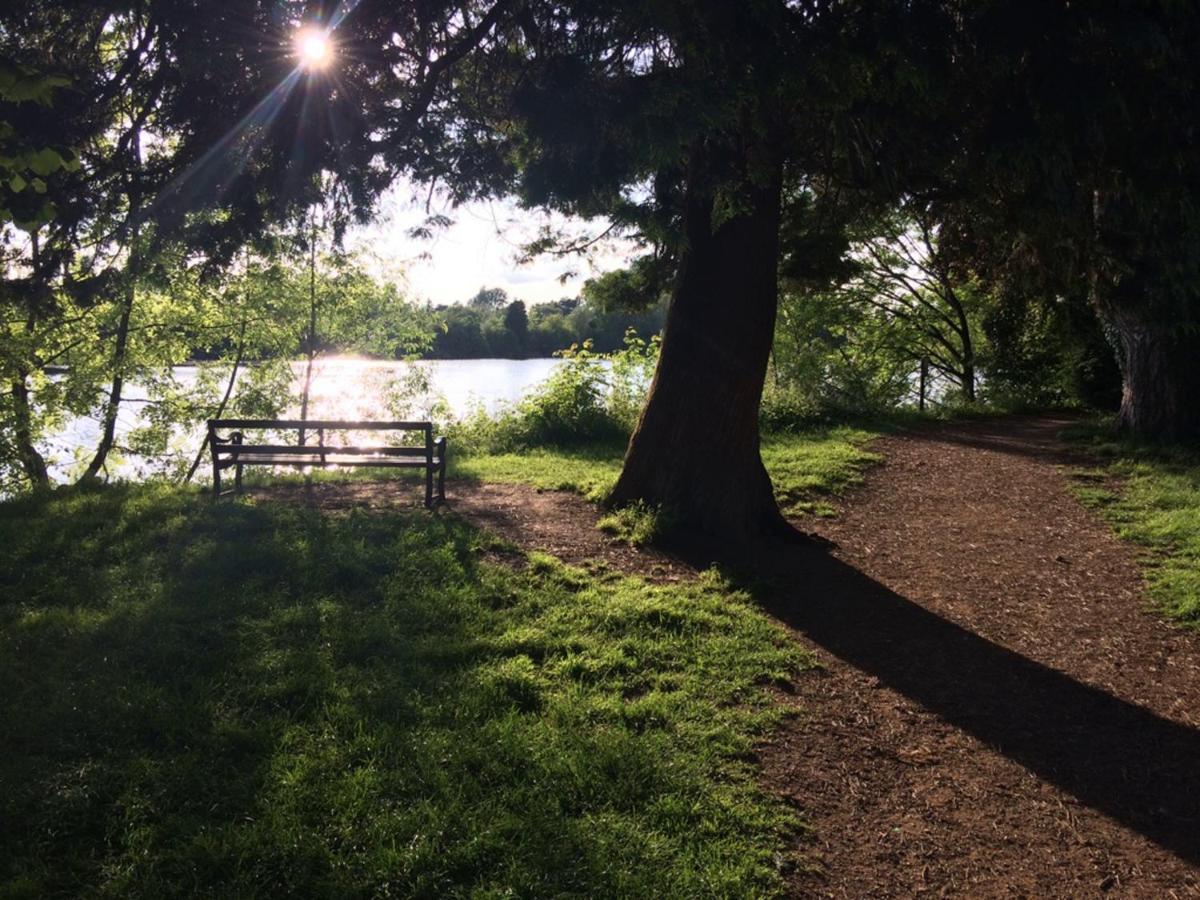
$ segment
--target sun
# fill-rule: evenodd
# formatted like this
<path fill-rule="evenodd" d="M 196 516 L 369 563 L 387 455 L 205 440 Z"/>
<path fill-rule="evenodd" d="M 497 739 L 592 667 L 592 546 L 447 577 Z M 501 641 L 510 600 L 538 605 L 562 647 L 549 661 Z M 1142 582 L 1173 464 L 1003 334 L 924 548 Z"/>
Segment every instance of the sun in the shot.
<path fill-rule="evenodd" d="M 315 26 L 310 26 L 299 29 L 294 38 L 295 52 L 302 67 L 311 70 L 318 70 L 326 68 L 332 60 L 334 49 L 332 40 L 326 30 Z"/>

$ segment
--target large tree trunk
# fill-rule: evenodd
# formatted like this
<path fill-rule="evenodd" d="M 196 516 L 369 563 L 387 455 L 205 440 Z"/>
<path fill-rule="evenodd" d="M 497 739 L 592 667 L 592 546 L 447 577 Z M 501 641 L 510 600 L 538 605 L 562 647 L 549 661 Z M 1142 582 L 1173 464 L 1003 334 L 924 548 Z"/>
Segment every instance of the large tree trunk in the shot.
<path fill-rule="evenodd" d="M 661 354 L 645 408 L 629 444 L 622 472 L 608 500 L 616 506 L 642 501 L 668 509 L 682 528 L 742 541 L 761 534 L 790 532 L 779 510 L 760 455 L 758 413 L 772 342 L 776 314 L 781 190 L 781 166 L 754 160 L 756 179 L 745 181 L 729 208 L 718 208 L 707 155 L 698 150 L 690 163 L 684 221 L 686 241 L 668 311 Z"/>
<path fill-rule="evenodd" d="M 1117 421 L 1119 430 L 1140 436 L 1171 440 L 1200 438 L 1200 337 L 1194 333 L 1190 334 L 1179 325 L 1144 321 L 1135 309 L 1123 309 L 1108 317 L 1119 336 L 1123 383 L 1121 404 Z"/>
<path fill-rule="evenodd" d="M 1170 209 L 1147 212 L 1120 191 L 1095 191 L 1092 208 L 1095 243 L 1089 280 L 1092 304 L 1103 326 L 1113 339 L 1122 376 L 1122 397 L 1117 423 L 1120 431 L 1147 438 L 1173 440 L 1200 438 L 1200 295 L 1193 279 L 1194 233 L 1187 230 L 1189 220 L 1178 221 Z"/>

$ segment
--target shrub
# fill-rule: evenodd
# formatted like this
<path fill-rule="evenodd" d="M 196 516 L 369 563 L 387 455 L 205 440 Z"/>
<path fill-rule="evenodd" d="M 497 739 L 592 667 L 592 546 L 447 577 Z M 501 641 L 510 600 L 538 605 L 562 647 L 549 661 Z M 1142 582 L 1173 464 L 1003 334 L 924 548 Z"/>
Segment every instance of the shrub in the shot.
<path fill-rule="evenodd" d="M 620 443 L 628 438 L 640 413 L 658 355 L 659 339 L 642 340 L 632 328 L 626 334 L 625 349 L 609 354 L 596 353 L 590 340 L 557 353 L 564 363 L 555 369 L 548 379 L 522 400 L 490 417 L 481 407 L 459 421 L 452 430 L 457 444 L 463 448 L 498 453 L 543 446 L 574 447 L 597 443 Z"/>
<path fill-rule="evenodd" d="M 759 417 L 760 429 L 768 433 L 786 433 L 807 429 L 822 418 L 820 405 L 810 394 L 791 386 L 785 387 L 773 381 L 769 381 L 766 386 L 760 407 Z"/>

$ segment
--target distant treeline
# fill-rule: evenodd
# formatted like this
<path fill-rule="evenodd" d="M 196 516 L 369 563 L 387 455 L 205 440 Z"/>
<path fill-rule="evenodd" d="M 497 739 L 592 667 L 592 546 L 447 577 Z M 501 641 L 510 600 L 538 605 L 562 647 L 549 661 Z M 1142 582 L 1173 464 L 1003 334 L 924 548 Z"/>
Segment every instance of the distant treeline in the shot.
<path fill-rule="evenodd" d="M 434 329 L 432 344 L 424 356 L 433 359 L 512 358 L 548 357 L 569 346 L 591 340 L 597 352 L 610 352 L 621 348 L 626 330 L 633 327 L 644 338 L 659 333 L 663 327 L 664 311 L 660 305 L 641 312 L 600 309 L 584 299 L 570 298 L 528 306 L 522 300 L 511 300 L 503 289 L 483 289 L 464 305 L 444 305 L 426 308 Z"/>

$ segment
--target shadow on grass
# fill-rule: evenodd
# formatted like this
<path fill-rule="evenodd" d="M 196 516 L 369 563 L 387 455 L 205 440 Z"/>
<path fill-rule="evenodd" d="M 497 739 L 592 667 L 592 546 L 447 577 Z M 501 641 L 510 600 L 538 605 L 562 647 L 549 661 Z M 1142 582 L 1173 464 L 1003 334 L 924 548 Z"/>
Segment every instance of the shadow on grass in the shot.
<path fill-rule="evenodd" d="M 0 505 L 0 896 L 323 896 L 761 896 L 779 887 L 777 853 L 796 824 L 783 805 L 757 788 L 748 758 L 755 740 L 777 717 L 763 686 L 794 675 L 808 660 L 779 628 L 721 582 L 656 588 L 616 577 L 596 578 L 535 555 L 520 569 L 479 563 L 490 539 L 454 517 L 392 510 L 327 515 L 304 504 L 211 502 L 197 494 L 144 486 L 60 492 Z"/>
<path fill-rule="evenodd" d="M 376 722 L 404 723 L 414 704 L 438 691 L 455 661 L 428 662 L 433 635 L 443 656 L 471 657 L 459 620 L 433 602 L 444 587 L 474 571 L 466 526 L 425 516 L 417 530 L 410 515 L 356 517 L 335 528 L 311 511 L 209 501 L 165 490 L 108 488 L 40 495 L 0 505 L 0 684 L 0 720 L 4 721 L 0 774 L 0 883 L 6 896 L 73 895 L 96 888 L 149 896 L 186 893 L 186 885 L 257 885 L 304 892 L 327 873 L 326 851 L 296 826 L 307 814 L 277 804 L 271 784 L 312 782 L 301 801 L 320 805 L 322 769 L 331 762 L 312 726 L 353 729 L 356 707 L 367 702 Z M 396 571 L 373 548 L 407 540 L 427 564 L 400 611 L 378 589 Z M 376 691 L 366 701 L 344 672 L 388 663 L 392 691 Z M 349 735 L 343 746 L 358 754 L 364 748 Z"/>

